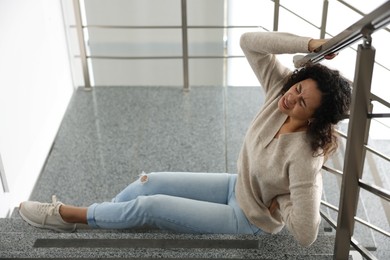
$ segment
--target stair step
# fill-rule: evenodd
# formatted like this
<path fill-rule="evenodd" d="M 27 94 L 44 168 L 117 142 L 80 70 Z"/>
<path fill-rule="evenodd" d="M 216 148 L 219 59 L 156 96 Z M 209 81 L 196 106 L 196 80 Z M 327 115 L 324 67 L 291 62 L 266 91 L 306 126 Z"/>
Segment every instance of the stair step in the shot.
<path fill-rule="evenodd" d="M 118 258 L 126 257 L 131 259 L 138 258 L 146 259 L 156 257 L 194 259 L 200 258 L 241 259 L 294 259 L 294 256 L 300 255 L 300 259 L 305 259 L 304 256 L 318 256 L 322 259 L 332 259 L 327 257 L 332 255 L 333 241 L 332 236 L 319 236 L 316 242 L 309 248 L 300 247 L 289 235 L 262 235 L 258 236 L 238 235 L 198 235 L 163 233 L 78 233 L 36 232 L 11 232 L 2 230 L 0 238 L 0 257 L 20 257 L 25 258 L 34 257 L 45 258 L 49 257 L 56 258 Z M 95 242 L 95 245 L 91 244 L 91 240 Z M 119 242 L 116 247 L 114 242 Z M 80 243 L 75 243 L 78 239 Z"/>
<path fill-rule="evenodd" d="M 11 232 L 36 233 L 53 233 L 54 231 L 46 229 L 37 228 L 30 225 L 26 222 L 22 220 L 18 213 L 13 215 L 13 218 L 0 218 L 0 233 Z M 79 224 L 81 225 L 77 225 L 77 233 L 160 233 L 165 234 L 169 232 L 151 228 L 125 229 L 121 230 L 111 229 L 93 229 L 85 225 Z M 335 231 L 324 231 L 325 227 L 324 228 L 325 221 L 323 221 L 320 228 L 319 235 L 329 236 L 334 237 Z M 282 229 L 277 235 L 291 236 L 286 229 Z"/>
<path fill-rule="evenodd" d="M 309 248 L 300 247 L 290 234 L 284 230 L 276 235 L 261 235 L 257 236 L 245 235 L 206 235 L 178 234 L 150 229 L 145 230 L 141 233 L 135 230 L 107 230 L 80 228 L 76 233 L 61 233 L 49 230 L 32 227 L 17 216 L 10 219 L 0 219 L 0 258 L 83 258 L 87 259 L 106 258 L 149 259 L 153 258 L 206 259 L 295 259 L 299 254 L 299 259 L 332 259 L 334 236 L 325 233 L 320 234 L 316 242 Z"/>
<path fill-rule="evenodd" d="M 276 235 L 261 235 L 257 236 L 245 235 L 203 235 L 177 234 L 153 229 L 131 230 L 115 230 L 91 229 L 82 224 L 75 233 L 61 233 L 50 230 L 33 227 L 21 219 L 16 209 L 10 219 L 0 219 L 0 258 L 6 257 L 29 258 L 82 258 L 87 259 L 106 258 L 113 259 L 117 258 L 138 259 L 150 259 L 154 258 L 181 259 L 298 259 L 332 259 L 334 236 L 334 232 L 325 232 L 321 231 L 316 242 L 309 248 L 300 247 L 290 234 L 285 229 Z"/>

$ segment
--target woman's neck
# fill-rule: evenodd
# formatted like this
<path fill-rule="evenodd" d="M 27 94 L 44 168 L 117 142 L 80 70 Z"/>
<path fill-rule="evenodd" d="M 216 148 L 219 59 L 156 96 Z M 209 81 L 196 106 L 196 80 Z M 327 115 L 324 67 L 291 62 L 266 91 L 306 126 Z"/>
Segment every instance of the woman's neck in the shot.
<path fill-rule="evenodd" d="M 308 125 L 300 121 L 299 122 L 297 121 L 291 120 L 290 116 L 289 118 L 288 116 L 286 120 L 283 124 L 277 133 L 275 137 L 275 138 L 279 138 L 277 137 L 282 134 L 286 134 L 295 132 L 306 131 Z"/>

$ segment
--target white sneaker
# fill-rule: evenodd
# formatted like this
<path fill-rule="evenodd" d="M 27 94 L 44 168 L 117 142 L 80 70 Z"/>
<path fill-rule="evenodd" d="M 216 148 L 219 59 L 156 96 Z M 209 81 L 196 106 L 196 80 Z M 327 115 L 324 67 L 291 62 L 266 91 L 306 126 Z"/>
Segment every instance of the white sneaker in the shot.
<path fill-rule="evenodd" d="M 63 220 L 59 212 L 60 206 L 64 204 L 56 200 L 56 196 L 54 194 L 52 197 L 52 203 L 42 203 L 34 201 L 25 201 L 20 204 L 19 212 L 21 216 L 25 221 L 31 225 L 36 227 L 50 229 L 62 232 L 71 232 L 75 231 L 76 227 L 76 223 L 68 223 Z"/>

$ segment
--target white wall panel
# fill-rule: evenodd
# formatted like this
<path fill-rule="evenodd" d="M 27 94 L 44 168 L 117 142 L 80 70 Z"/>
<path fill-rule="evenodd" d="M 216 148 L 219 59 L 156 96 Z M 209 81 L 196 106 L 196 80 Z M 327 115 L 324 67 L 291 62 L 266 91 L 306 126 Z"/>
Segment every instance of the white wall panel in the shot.
<path fill-rule="evenodd" d="M 14 207 L 22 200 L 27 200 L 41 171 L 65 111 L 73 90 L 60 1 L 44 0 L 31 1 L 27 0 L 0 0 L 0 30 L 1 34 L 0 43 L 0 69 L 1 73 L 0 82 L 0 151 L 10 191 L 7 198 L 10 207 Z M 1 212 L 5 212 L 1 203 Z"/>

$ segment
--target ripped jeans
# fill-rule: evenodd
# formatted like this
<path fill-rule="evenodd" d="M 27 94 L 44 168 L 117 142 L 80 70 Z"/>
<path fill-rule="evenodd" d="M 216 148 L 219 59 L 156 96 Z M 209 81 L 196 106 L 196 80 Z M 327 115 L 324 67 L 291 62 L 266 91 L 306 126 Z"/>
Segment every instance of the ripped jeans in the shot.
<path fill-rule="evenodd" d="M 261 230 L 249 222 L 236 201 L 235 192 L 236 174 L 216 173 L 159 172 L 141 175 L 139 179 L 129 185 L 110 202 L 96 203 L 88 207 L 87 216 L 88 225 L 95 228 L 118 229 L 125 229 L 141 227 L 145 225 L 182 233 L 208 233 L 231 234 L 259 234 Z"/>

